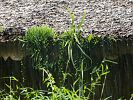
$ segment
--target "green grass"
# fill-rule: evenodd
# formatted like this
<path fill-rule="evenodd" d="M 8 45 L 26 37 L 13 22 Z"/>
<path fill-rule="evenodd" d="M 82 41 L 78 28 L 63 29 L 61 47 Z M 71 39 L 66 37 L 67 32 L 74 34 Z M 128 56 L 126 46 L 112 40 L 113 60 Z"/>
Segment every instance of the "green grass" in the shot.
<path fill-rule="evenodd" d="M 82 27 L 86 14 L 85 12 L 84 15 L 81 20 L 81 21 L 77 26 L 74 22 L 74 17 L 75 17 L 73 13 L 69 11 L 70 15 L 72 19 L 72 24 L 69 29 L 64 32 L 63 34 L 59 35 L 51 28 L 47 26 L 34 26 L 28 29 L 26 33 L 26 35 L 21 42 L 23 42 L 23 47 L 26 48 L 32 60 L 32 64 L 31 66 L 43 72 L 42 75 L 42 81 L 45 87 L 45 90 L 34 90 L 33 88 L 29 87 L 25 87 L 22 85 L 16 85 L 16 89 L 12 89 L 12 81 L 19 81 L 14 77 L 9 77 L 10 83 L 5 85 L 10 89 L 9 93 L 1 90 L 0 94 L 1 100 L 88 100 L 92 100 L 95 98 L 96 92 L 97 87 L 101 86 L 101 90 L 99 99 L 102 100 L 103 98 L 107 98 L 104 100 L 110 100 L 111 96 L 109 97 L 103 97 L 104 90 L 106 82 L 106 79 L 109 73 L 109 66 L 105 63 L 110 60 L 105 59 L 100 65 L 94 66 L 93 62 L 90 56 L 88 51 L 90 48 L 94 48 L 96 45 L 101 43 L 103 39 L 95 36 L 91 34 L 86 37 L 82 37 Z M 113 60 L 109 62 L 113 63 Z M 87 77 L 85 76 L 88 75 Z"/>
<path fill-rule="evenodd" d="M 62 34 L 58 36 L 55 31 L 47 26 L 37 26 L 32 27 L 27 31 L 26 35 L 23 40 L 24 40 L 24 44 L 29 51 L 30 49 L 32 60 L 33 58 L 33 67 L 39 69 L 43 71 L 43 73 L 47 74 L 47 79 L 46 76 L 42 80 L 44 84 L 47 88 L 46 89 L 47 92 L 45 96 L 45 99 L 52 100 L 86 100 L 94 98 L 95 94 L 95 90 L 97 86 L 98 85 L 102 85 L 104 90 L 104 85 L 100 83 L 102 81 L 102 77 L 104 77 L 106 81 L 106 75 L 109 73 L 107 64 L 105 67 L 102 63 L 100 66 L 92 66 L 92 60 L 89 55 L 85 52 L 89 48 L 83 44 L 88 43 L 95 45 L 100 41 L 91 34 L 87 37 L 86 38 L 82 37 L 82 25 L 84 21 L 86 13 L 82 18 L 81 21 L 77 26 L 74 22 L 74 14 L 70 13 L 72 20 L 72 26 Z M 88 79 L 84 79 L 85 71 L 88 71 L 89 77 Z M 58 57 L 54 59 L 54 58 L 57 54 Z M 58 79 L 58 82 L 54 81 Z M 101 92 L 101 96 L 102 98 L 102 94 Z M 89 79 L 90 81 L 87 80 Z"/>

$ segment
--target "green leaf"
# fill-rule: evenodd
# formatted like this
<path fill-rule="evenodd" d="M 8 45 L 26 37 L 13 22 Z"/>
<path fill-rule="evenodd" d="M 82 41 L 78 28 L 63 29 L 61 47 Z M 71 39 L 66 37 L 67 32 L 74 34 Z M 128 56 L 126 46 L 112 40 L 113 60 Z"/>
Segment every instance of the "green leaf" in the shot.
<path fill-rule="evenodd" d="M 86 14 L 85 10 L 84 13 L 84 14 L 78 26 L 78 28 L 80 31 L 85 20 Z"/>
<path fill-rule="evenodd" d="M 131 97 L 133 97 L 133 93 L 132 92 Z"/>
<path fill-rule="evenodd" d="M 77 45 L 78 47 L 81 51 L 91 62 L 92 65 L 92 60 L 83 50 L 79 45 Z"/>
<path fill-rule="evenodd" d="M 108 97 L 103 100 L 109 100 L 113 97 L 111 96 Z"/>
<path fill-rule="evenodd" d="M 0 25 L 0 32 L 3 32 L 5 29 L 3 25 Z"/>
<path fill-rule="evenodd" d="M 79 40 L 78 39 L 76 34 L 74 34 L 75 39 L 78 44 L 80 44 Z"/>
<path fill-rule="evenodd" d="M 13 80 L 18 82 L 18 81 L 15 77 L 11 77 L 12 79 Z"/>
<path fill-rule="evenodd" d="M 89 34 L 88 39 L 88 40 L 90 43 L 93 38 L 93 35 L 91 34 Z"/>

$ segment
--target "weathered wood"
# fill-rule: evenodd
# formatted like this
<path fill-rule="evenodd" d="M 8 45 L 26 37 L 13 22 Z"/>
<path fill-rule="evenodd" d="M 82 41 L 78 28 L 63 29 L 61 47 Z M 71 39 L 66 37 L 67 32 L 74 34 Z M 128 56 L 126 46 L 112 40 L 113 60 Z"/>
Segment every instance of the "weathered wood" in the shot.
<path fill-rule="evenodd" d="M 24 50 L 22 49 L 22 45 L 19 44 L 18 41 L 14 42 L 13 41 L 10 41 L 6 42 L 0 42 L 0 57 L 2 57 L 5 59 L 3 60 L 7 60 L 9 57 L 13 60 L 17 60 L 15 61 L 19 60 L 22 60 L 25 54 L 24 55 Z"/>

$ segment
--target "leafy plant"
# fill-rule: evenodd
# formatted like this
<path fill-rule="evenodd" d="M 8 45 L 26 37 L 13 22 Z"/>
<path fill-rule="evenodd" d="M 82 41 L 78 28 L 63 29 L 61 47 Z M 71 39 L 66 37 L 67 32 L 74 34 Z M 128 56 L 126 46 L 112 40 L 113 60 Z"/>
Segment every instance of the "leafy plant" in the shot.
<path fill-rule="evenodd" d="M 82 34 L 83 31 L 82 28 L 86 15 L 86 13 L 85 12 L 79 24 L 74 24 L 75 18 L 74 13 L 68 11 L 70 15 L 72 20 L 72 24 L 69 29 L 64 32 L 63 34 L 59 35 L 57 35 L 55 31 L 47 26 L 34 26 L 28 29 L 25 36 L 22 40 L 20 39 L 23 44 L 23 47 L 27 49 L 26 50 L 32 62 L 31 66 L 42 73 L 42 81 L 44 85 L 45 89 L 41 90 L 36 90 L 30 87 L 17 86 L 16 90 L 13 89 L 11 85 L 12 84 L 11 79 L 12 81 L 16 81 L 18 80 L 14 77 L 10 78 L 10 83 L 5 85 L 10 89 L 10 93 L 5 93 L 1 90 L 1 97 L 4 99 L 15 99 L 20 100 L 18 99 L 31 100 L 83 100 L 94 99 L 96 95 L 96 90 L 100 85 L 101 89 L 102 87 L 99 99 L 101 100 L 104 98 L 106 100 L 111 98 L 111 96 L 106 98 L 104 97 L 103 96 L 107 76 L 109 72 L 109 67 L 106 63 L 106 61 L 113 63 L 111 62 L 113 61 L 105 60 L 104 58 L 104 60 L 100 65 L 94 66 L 93 61 L 90 56 L 89 48 L 94 48 L 94 47 L 102 42 L 103 44 L 103 38 L 100 38 L 90 33 L 87 37 L 83 37 Z"/>
<path fill-rule="evenodd" d="M 51 45 L 54 39 L 55 37 L 56 39 L 56 34 L 54 30 L 53 29 L 48 27 L 49 26 L 34 26 L 30 28 L 29 28 L 27 32 L 26 31 L 26 35 L 23 40 L 24 44 L 25 47 L 28 48 L 29 53 L 31 53 L 31 57 L 33 58 L 34 66 L 36 68 L 42 67 L 44 65 L 42 65 L 44 62 L 45 60 L 45 62 L 48 61 L 49 58 L 48 57 L 49 51 L 47 51 L 47 48 Z M 51 41 L 51 44 L 50 43 Z"/>
<path fill-rule="evenodd" d="M 33 60 L 33 67 L 38 68 L 43 71 L 43 76 L 46 74 L 45 78 L 43 78 L 43 82 L 46 87 L 47 87 L 45 91 L 47 91 L 45 98 L 54 100 L 63 99 L 68 99 L 72 100 L 74 99 L 85 100 L 89 99 L 94 98 L 96 85 L 100 85 L 102 78 L 108 74 L 108 67 L 107 65 L 104 69 L 104 65 L 101 64 L 100 66 L 92 68 L 92 60 L 85 50 L 89 49 L 83 45 L 88 42 L 88 43 L 92 43 L 95 45 L 98 41 L 99 43 L 98 38 L 96 40 L 92 34 L 90 35 L 86 38 L 82 37 L 82 27 L 86 14 L 85 12 L 81 20 L 77 26 L 74 22 L 74 14 L 71 12 L 69 12 L 72 20 L 72 24 L 69 29 L 62 34 L 58 36 L 56 35 L 55 31 L 47 26 L 37 26 L 32 27 L 28 30 L 26 35 L 24 38 L 24 45 L 29 49 L 32 56 L 31 57 Z M 25 91 L 25 94 L 27 94 L 27 98 L 31 98 L 30 93 L 33 94 L 37 92 L 30 90 L 32 91 L 30 92 Z M 85 72 L 89 72 L 89 80 L 84 78 Z M 55 60 L 51 60 L 55 55 L 59 55 L 58 56 Z M 103 88 L 101 95 L 101 99 L 103 94 L 104 86 L 105 82 L 104 82 L 103 87 Z M 53 47 L 57 51 L 55 52 L 53 51 Z M 107 77 L 105 77 L 104 81 L 105 81 Z M 58 80 L 58 82 L 56 81 L 54 80 Z M 34 94 L 33 97 L 35 96 Z"/>

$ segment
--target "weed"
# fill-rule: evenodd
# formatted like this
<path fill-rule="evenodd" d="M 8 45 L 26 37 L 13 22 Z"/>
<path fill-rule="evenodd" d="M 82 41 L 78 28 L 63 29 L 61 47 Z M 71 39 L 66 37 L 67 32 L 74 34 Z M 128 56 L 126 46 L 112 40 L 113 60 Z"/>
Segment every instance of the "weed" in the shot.
<path fill-rule="evenodd" d="M 12 78 L 10 78 L 10 83 L 6 85 L 10 90 L 9 94 L 4 94 L 2 91 L 1 96 L 1 97 L 8 100 L 8 99 L 12 100 L 16 99 L 33 100 L 83 100 L 94 99 L 96 94 L 96 90 L 97 86 L 101 86 L 102 87 L 100 95 L 100 99 L 103 99 L 104 87 L 105 87 L 107 74 L 109 73 L 108 65 L 106 65 L 106 63 L 101 62 L 101 66 L 93 66 L 93 62 L 90 56 L 89 55 L 88 49 L 92 46 L 93 47 L 98 44 L 101 40 L 101 39 L 91 34 L 87 37 L 86 38 L 82 37 L 82 27 L 86 14 L 85 12 L 81 20 L 77 26 L 74 22 L 74 17 L 75 17 L 73 13 L 69 11 L 72 20 L 72 24 L 69 29 L 59 36 L 56 33 L 53 29 L 48 27 L 49 26 L 34 26 L 28 29 L 26 35 L 23 39 L 22 41 L 24 45 L 24 48 L 26 48 L 32 60 L 32 67 L 40 70 L 42 73 L 43 78 L 42 79 L 45 89 L 46 90 L 34 90 L 33 88 L 29 87 L 17 86 L 17 90 L 13 90 L 11 86 L 11 82 Z M 15 82 L 17 79 L 13 78 Z M 107 97 L 106 100 L 108 99 Z"/>

